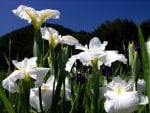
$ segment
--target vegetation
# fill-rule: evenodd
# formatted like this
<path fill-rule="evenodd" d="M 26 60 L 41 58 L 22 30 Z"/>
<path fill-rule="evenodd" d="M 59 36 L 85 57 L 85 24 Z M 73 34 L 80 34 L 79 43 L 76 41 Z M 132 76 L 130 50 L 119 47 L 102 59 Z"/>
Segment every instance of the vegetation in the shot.
<path fill-rule="evenodd" d="M 137 29 L 136 24 L 131 21 L 126 20 L 128 19 L 123 20 L 119 19 L 115 19 L 114 21 L 106 21 L 106 22 L 102 24 L 93 31 L 89 32 L 82 31 L 82 30 L 78 32 L 74 31 L 71 30 L 60 25 L 49 24 L 45 24 L 42 26 L 49 26 L 54 28 L 58 30 L 60 34 L 65 35 L 69 34 L 75 37 L 79 40 L 81 44 L 87 44 L 90 40 L 92 37 L 96 36 L 100 38 L 100 40 L 104 41 L 108 41 L 109 43 L 107 47 L 107 49 L 112 49 L 116 50 L 116 49 L 125 54 L 127 54 L 127 50 L 128 44 L 129 42 L 133 41 L 137 44 L 138 44 L 138 40 Z M 9 44 L 11 40 L 11 51 L 12 49 L 11 56 L 11 60 L 14 59 L 22 59 L 25 57 L 23 56 L 30 57 L 32 56 L 32 48 L 31 50 L 33 43 L 33 39 L 34 35 L 33 31 L 33 27 L 32 25 L 28 25 L 28 26 L 22 28 L 11 32 L 5 35 L 0 37 L 0 70 L 7 70 L 8 66 L 6 62 L 6 56 L 8 59 L 9 55 Z M 147 40 L 150 35 L 150 21 L 146 21 L 142 23 L 141 26 L 145 40 Z M 45 48 L 49 47 L 47 46 L 49 45 L 45 45 Z"/>
<path fill-rule="evenodd" d="M 51 27 L 57 30 L 64 40 L 56 39 L 60 37 L 49 31 L 51 39 L 45 40 L 42 42 L 37 42 L 43 44 L 42 52 L 40 57 L 37 57 L 34 53 L 33 45 L 35 36 L 35 28 L 31 25 L 22 28 L 0 37 L 0 83 L 3 83 L 0 86 L 0 112 L 3 113 L 9 112 L 10 113 L 35 113 L 39 112 L 46 113 L 101 113 L 109 112 L 116 113 L 149 113 L 150 109 L 150 103 L 147 101 L 150 100 L 150 89 L 149 91 L 150 83 L 150 66 L 148 53 L 146 49 L 145 43 L 150 35 L 150 21 L 144 22 L 140 25 L 136 25 L 132 21 L 117 19 L 113 21 L 107 21 L 99 26 L 94 31 L 88 32 L 82 31 L 76 32 L 59 25 L 45 23 L 42 27 Z M 84 47 L 85 44 L 89 45 Z M 44 34 L 45 39 L 47 38 Z"/>

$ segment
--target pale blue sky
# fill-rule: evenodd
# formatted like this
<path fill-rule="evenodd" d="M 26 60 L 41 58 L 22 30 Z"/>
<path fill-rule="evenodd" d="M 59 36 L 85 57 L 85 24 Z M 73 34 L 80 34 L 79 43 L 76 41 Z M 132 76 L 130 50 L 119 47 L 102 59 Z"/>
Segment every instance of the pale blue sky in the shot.
<path fill-rule="evenodd" d="M 59 20 L 48 20 L 49 23 L 54 23 L 59 24 L 76 31 L 84 30 L 85 31 L 92 31 L 96 28 L 102 23 L 108 20 L 113 20 L 117 18 L 124 19 L 126 19 L 134 21 L 135 23 L 139 23 L 144 21 L 150 19 L 150 0 L 0 0 L 0 26 L 1 24 L 0 32 L 0 36 L 1 36 L 12 31 L 28 25 L 27 21 L 23 20 L 22 20 L 13 14 L 11 10 L 15 9 L 20 5 L 26 5 L 35 8 L 36 10 L 47 9 L 55 9 L 60 11 L 61 15 Z"/>

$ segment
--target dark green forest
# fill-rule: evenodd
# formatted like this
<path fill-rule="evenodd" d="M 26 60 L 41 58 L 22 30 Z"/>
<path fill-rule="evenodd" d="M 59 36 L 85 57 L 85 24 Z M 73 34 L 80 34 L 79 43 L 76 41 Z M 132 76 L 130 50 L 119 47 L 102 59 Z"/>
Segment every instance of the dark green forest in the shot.
<path fill-rule="evenodd" d="M 97 28 L 90 32 L 87 32 L 82 30 L 78 32 L 64 27 L 60 25 L 44 23 L 43 27 L 44 26 L 49 26 L 54 28 L 59 31 L 60 34 L 62 35 L 66 35 L 68 34 L 73 36 L 79 40 L 81 44 L 85 44 L 90 42 L 89 41 L 91 38 L 96 36 L 100 38 L 101 41 L 107 41 L 109 42 L 107 48 L 107 49 L 116 50 L 126 55 L 129 41 L 130 42 L 133 41 L 136 43 L 134 44 L 138 44 L 137 25 L 132 21 L 127 20 L 129 19 L 120 20 L 122 19 L 116 19 L 112 21 L 107 21 L 98 26 Z M 7 60 L 22 59 L 25 57 L 29 57 L 33 56 L 32 54 L 33 38 L 34 40 L 33 31 L 33 27 L 32 25 L 28 25 L 19 29 L 6 34 L 6 35 L 0 37 L 0 70 L 6 70 L 7 72 L 8 65 Z M 150 35 L 150 20 L 149 20 L 141 23 L 140 25 L 142 29 L 143 34 L 145 38 L 146 41 Z M 45 49 L 49 47 L 47 41 L 43 41 L 45 45 Z"/>

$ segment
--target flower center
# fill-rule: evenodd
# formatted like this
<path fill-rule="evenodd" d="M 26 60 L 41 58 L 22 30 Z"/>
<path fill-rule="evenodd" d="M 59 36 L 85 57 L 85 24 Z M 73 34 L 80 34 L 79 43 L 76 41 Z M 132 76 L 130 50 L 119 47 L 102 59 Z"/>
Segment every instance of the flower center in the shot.
<path fill-rule="evenodd" d="M 24 79 L 25 81 L 29 81 L 30 79 L 30 73 L 25 73 L 25 78 Z"/>
<path fill-rule="evenodd" d="M 48 90 L 48 87 L 44 84 L 41 89 L 43 94 L 44 93 Z"/>
<path fill-rule="evenodd" d="M 118 88 L 117 91 L 118 96 L 120 96 L 122 92 L 121 88 Z"/>
<path fill-rule="evenodd" d="M 50 38 L 50 41 L 49 41 L 51 44 L 54 49 L 58 44 L 59 42 L 55 34 L 52 34 Z"/>

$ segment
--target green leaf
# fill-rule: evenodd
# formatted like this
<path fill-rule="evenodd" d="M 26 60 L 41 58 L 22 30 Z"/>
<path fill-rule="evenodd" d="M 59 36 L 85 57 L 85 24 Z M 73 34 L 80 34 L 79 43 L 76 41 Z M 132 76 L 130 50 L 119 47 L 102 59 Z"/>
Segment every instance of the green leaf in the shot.
<path fill-rule="evenodd" d="M 9 101 L 6 97 L 2 90 L 0 88 L 0 97 L 2 100 L 8 112 L 9 113 L 15 113 L 12 106 L 11 105 Z"/>
<path fill-rule="evenodd" d="M 147 94 L 149 101 L 150 102 L 150 61 L 147 50 L 145 44 L 144 37 L 142 33 L 142 31 L 139 25 L 138 27 L 138 33 L 139 41 L 141 49 L 142 60 L 144 72 L 144 78 L 146 82 L 146 86 Z M 149 105 L 150 108 L 150 103 Z"/>

